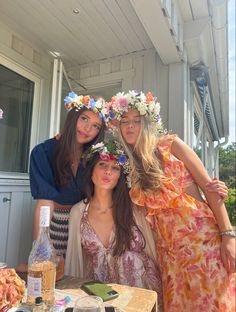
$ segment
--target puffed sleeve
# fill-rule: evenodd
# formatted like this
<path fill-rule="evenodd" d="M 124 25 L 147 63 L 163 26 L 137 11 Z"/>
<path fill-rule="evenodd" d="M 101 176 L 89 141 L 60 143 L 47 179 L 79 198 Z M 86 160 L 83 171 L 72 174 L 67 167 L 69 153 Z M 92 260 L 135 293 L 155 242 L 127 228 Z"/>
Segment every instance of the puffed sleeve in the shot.
<path fill-rule="evenodd" d="M 58 190 L 55 183 L 53 168 L 52 163 L 55 149 L 56 145 L 56 141 L 54 139 L 50 139 L 38 145 L 32 150 L 30 158 L 30 182 L 31 192 L 34 199 L 43 199 L 54 200 L 58 195 Z"/>

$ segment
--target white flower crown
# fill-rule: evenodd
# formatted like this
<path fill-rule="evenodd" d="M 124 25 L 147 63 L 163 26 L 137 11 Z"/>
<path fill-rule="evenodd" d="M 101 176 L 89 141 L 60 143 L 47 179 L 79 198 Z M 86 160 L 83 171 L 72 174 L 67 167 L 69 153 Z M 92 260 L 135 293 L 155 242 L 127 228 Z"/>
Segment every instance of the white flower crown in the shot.
<path fill-rule="evenodd" d="M 139 111 L 141 115 L 146 115 L 154 122 L 161 124 L 161 118 L 159 114 L 160 112 L 160 104 L 157 102 L 155 97 L 149 91 L 146 95 L 142 92 L 138 92 L 133 90 L 125 94 L 124 92 L 120 92 L 113 96 L 109 105 L 111 108 L 111 115 L 113 119 L 121 120 L 123 114 L 129 110 L 127 109 L 135 109 Z"/>

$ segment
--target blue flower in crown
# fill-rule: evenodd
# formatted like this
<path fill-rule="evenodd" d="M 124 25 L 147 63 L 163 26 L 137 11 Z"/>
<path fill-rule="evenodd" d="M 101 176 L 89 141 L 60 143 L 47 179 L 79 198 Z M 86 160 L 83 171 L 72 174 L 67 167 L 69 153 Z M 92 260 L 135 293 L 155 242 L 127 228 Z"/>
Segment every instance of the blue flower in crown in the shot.
<path fill-rule="evenodd" d="M 128 161 L 128 160 L 127 156 L 123 154 L 124 155 L 120 155 L 117 159 L 117 161 L 121 164 L 122 164 Z"/>
<path fill-rule="evenodd" d="M 95 107 L 96 103 L 94 99 L 92 99 L 94 98 L 90 99 L 90 109 L 92 109 L 92 111 Z"/>
<path fill-rule="evenodd" d="M 81 109 L 84 107 L 98 114 L 104 121 L 106 123 L 110 122 L 112 119 L 110 116 L 110 106 L 106 103 L 104 99 L 100 98 L 96 100 L 88 95 L 82 96 L 84 95 L 77 95 L 76 93 L 72 91 L 66 96 L 64 100 L 64 104 L 67 110 L 68 111 L 69 111 L 74 108 Z"/>

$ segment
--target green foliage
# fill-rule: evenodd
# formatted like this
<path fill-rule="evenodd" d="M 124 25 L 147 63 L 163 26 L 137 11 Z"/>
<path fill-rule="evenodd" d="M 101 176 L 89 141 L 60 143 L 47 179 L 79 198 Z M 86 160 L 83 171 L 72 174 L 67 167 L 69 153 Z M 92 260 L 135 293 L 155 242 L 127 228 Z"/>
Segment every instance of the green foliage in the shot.
<path fill-rule="evenodd" d="M 234 189 L 229 189 L 229 196 L 227 200 L 225 203 L 232 225 L 236 226 L 236 188 L 232 188 Z"/>
<path fill-rule="evenodd" d="M 233 144 L 228 145 L 225 149 L 221 148 L 219 152 L 219 176 L 220 180 L 224 181 L 228 187 L 229 189 L 229 197 L 227 201 L 225 203 L 232 225 L 236 226 L 236 179 L 235 175 L 236 163 L 236 142 L 231 143 Z"/>
<path fill-rule="evenodd" d="M 231 143 L 233 144 L 228 145 L 226 149 L 220 148 L 219 153 L 219 178 L 226 183 L 229 188 L 236 188 L 236 180 L 235 176 L 236 162 L 236 142 Z"/>

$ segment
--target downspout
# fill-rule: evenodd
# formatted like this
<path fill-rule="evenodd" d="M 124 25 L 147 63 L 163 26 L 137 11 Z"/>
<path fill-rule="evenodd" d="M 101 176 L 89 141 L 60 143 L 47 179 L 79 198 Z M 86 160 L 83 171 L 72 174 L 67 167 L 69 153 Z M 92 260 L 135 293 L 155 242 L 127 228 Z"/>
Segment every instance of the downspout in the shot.
<path fill-rule="evenodd" d="M 214 49 L 218 84 L 220 101 L 221 111 L 221 116 L 223 127 L 223 133 L 222 137 L 225 137 L 229 135 L 229 129 L 227 123 L 228 117 L 227 115 L 228 111 L 228 107 L 226 104 L 226 110 L 227 111 L 223 110 L 224 103 L 228 103 L 228 53 L 227 40 L 228 36 L 227 27 L 227 0 L 208 0 L 208 7 L 211 17 L 211 22 L 213 43 Z"/>
<path fill-rule="evenodd" d="M 222 108 L 223 102 L 228 103 L 228 48 L 226 42 L 228 37 L 227 26 L 227 0 L 217 0 L 219 1 L 208 0 L 208 8 L 211 14 L 211 20 L 213 40 L 215 52 L 216 64 L 217 73 L 218 77 L 218 81 L 220 102 Z M 221 110 L 221 115 L 223 126 L 223 132 L 225 135 L 225 139 L 221 144 L 219 140 L 215 148 L 214 155 L 214 170 L 217 177 L 219 176 L 219 149 L 224 146 L 228 143 L 229 131 L 226 127 L 225 123 L 227 119 L 227 116 L 223 115 L 223 110 Z M 221 49 L 215 49 L 217 44 Z"/>

